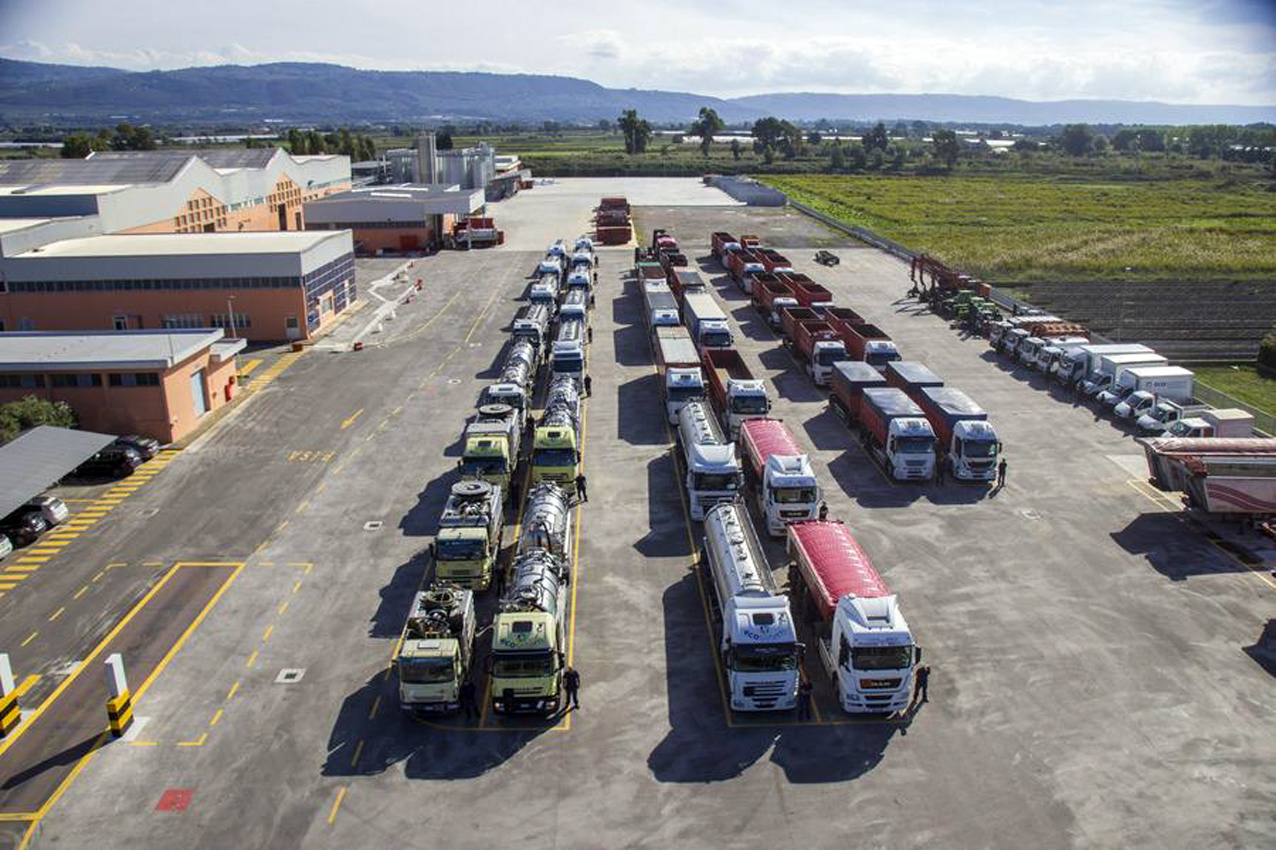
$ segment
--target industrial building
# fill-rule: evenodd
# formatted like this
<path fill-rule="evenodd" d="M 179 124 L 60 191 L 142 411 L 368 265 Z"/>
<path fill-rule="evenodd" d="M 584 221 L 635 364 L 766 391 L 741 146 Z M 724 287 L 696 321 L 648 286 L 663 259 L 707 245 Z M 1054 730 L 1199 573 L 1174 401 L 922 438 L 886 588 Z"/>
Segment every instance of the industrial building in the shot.
<path fill-rule="evenodd" d="M 40 235 L 60 222 L 0 219 L 0 331 L 73 330 L 144 330 L 178 328 L 224 328 L 234 336 L 263 341 L 309 339 L 347 309 L 356 296 L 353 248 L 350 231 L 256 232 L 191 234 L 96 235 L 43 243 Z"/>
<path fill-rule="evenodd" d="M 307 203 L 304 208 L 304 219 L 309 230 L 352 230 L 355 252 L 362 254 L 374 254 L 386 251 L 416 251 L 439 247 L 446 234 L 451 233 L 455 221 L 481 211 L 484 205 L 484 192 L 480 189 L 463 189 L 458 186 L 404 184 L 360 188 Z"/>
<path fill-rule="evenodd" d="M 513 195 L 524 181 L 530 180 L 530 170 L 523 169 L 517 157 L 497 155 L 495 148 L 484 142 L 473 148 L 438 150 L 435 132 L 426 132 L 418 135 L 416 148 L 391 149 L 385 152 L 390 182 L 401 183 L 456 185 L 464 189 L 482 189 L 487 200 L 496 200 Z"/>
<path fill-rule="evenodd" d="M 77 414 L 81 428 L 120 435 L 139 434 L 169 443 L 190 433 L 204 416 L 232 400 L 235 393 L 236 355 L 246 344 L 244 339 L 227 339 L 220 330 L 197 329 L 164 331 L 24 332 L 0 333 L 0 404 L 31 396 L 68 403 Z"/>

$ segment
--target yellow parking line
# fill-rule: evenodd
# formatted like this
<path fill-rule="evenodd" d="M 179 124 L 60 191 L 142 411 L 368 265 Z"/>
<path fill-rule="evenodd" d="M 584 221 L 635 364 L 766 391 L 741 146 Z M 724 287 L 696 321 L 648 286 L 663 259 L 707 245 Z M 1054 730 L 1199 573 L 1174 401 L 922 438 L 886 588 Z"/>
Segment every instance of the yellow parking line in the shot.
<path fill-rule="evenodd" d="M 215 712 L 209 723 L 209 727 L 215 727 L 222 717 L 223 715 L 224 709 L 220 708 Z"/>
<path fill-rule="evenodd" d="M 39 564 L 32 564 L 26 565 L 18 563 L 5 567 L 6 571 L 27 572 L 31 572 L 39 569 Z"/>
<path fill-rule="evenodd" d="M 245 377 L 251 374 L 263 361 L 262 359 L 251 359 L 239 370 L 240 377 Z"/>
<path fill-rule="evenodd" d="M 25 647 L 35 639 L 38 635 L 38 631 L 34 631 L 21 643 L 21 647 Z"/>
<path fill-rule="evenodd" d="M 178 742 L 177 746 L 189 747 L 196 746 L 203 746 L 206 742 L 209 734 L 205 731 L 197 740 L 193 741 Z"/>
<path fill-rule="evenodd" d="M 18 586 L 14 583 L 0 582 L 0 590 L 4 590 L 6 591 L 15 589 Z"/>
<path fill-rule="evenodd" d="M 62 614 L 65 610 L 65 605 L 53 613 L 48 619 L 49 622 L 53 622 L 57 620 Z"/>
<path fill-rule="evenodd" d="M 24 556 L 19 559 L 18 563 L 43 563 L 49 561 L 52 556 Z"/>
<path fill-rule="evenodd" d="M 226 696 L 225 701 L 228 702 L 232 699 L 238 690 L 242 681 L 243 680 L 237 680 L 231 688 Z"/>
<path fill-rule="evenodd" d="M 338 791 L 337 795 L 331 808 L 326 822 L 330 825 L 334 824 L 338 811 L 347 792 L 349 786 L 342 786 Z"/>

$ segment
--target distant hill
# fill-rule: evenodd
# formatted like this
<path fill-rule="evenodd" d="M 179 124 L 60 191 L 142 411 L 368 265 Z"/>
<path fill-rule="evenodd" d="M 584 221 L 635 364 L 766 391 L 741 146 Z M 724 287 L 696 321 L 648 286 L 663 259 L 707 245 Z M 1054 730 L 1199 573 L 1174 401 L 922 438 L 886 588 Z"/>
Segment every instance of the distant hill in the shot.
<path fill-rule="evenodd" d="M 484 119 L 514 121 L 592 121 L 614 118 L 630 107 L 655 123 L 691 121 L 702 106 L 712 106 L 728 122 L 750 121 L 770 114 L 794 120 L 913 120 L 1027 124 L 1047 124 L 1083 121 L 1094 123 L 1245 123 L 1276 120 L 1276 107 L 1190 106 L 1120 101 L 1065 101 L 1043 103 L 1002 98 L 949 95 L 854 95 L 803 93 L 769 94 L 727 99 L 682 92 L 607 88 L 583 79 L 543 75 L 442 72 L 367 71 L 332 64 L 278 63 L 250 66 L 231 65 L 150 72 L 134 72 L 0 59 L 0 119 L 60 122 L 93 121 L 126 114 L 136 120 L 236 123 L 270 118 L 293 122 L 336 121 L 419 121 L 429 119 Z"/>

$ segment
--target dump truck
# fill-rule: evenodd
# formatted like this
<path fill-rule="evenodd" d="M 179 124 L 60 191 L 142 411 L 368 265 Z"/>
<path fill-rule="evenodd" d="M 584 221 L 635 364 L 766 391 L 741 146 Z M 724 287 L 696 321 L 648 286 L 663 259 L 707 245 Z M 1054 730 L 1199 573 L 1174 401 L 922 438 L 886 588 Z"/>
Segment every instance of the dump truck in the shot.
<path fill-rule="evenodd" d="M 724 252 L 730 250 L 738 249 L 742 246 L 734 237 L 727 233 L 719 231 L 715 232 L 711 235 L 711 253 L 725 268 L 724 259 Z"/>
<path fill-rule="evenodd" d="M 492 649 L 488 660 L 492 709 L 499 714 L 529 713 L 551 715 L 559 710 L 562 700 L 562 673 L 566 666 L 565 624 L 570 570 L 568 563 L 541 548 L 533 548 L 515 556 L 508 589 L 502 598 L 492 624 Z"/>
<path fill-rule="evenodd" d="M 1244 515 L 1256 520 L 1266 520 L 1276 515 L 1276 439 L 1238 439 L 1220 438 L 1190 439 L 1158 438 L 1138 441 L 1144 446 L 1153 485 L 1163 490 L 1184 492 L 1185 504 L 1210 514 Z"/>
<path fill-rule="evenodd" d="M 944 464 L 954 478 L 959 480 L 992 482 L 996 479 L 998 457 L 1002 447 L 996 431 L 987 418 L 987 413 L 965 393 L 955 388 L 939 386 L 922 386 L 914 397 L 936 434 L 939 455 L 938 462 Z"/>
<path fill-rule="evenodd" d="M 795 324 L 791 347 L 817 386 L 827 386 L 834 364 L 848 359 L 844 344 L 840 336 L 828 323 L 821 320 L 804 320 Z"/>
<path fill-rule="evenodd" d="M 765 519 L 768 532 L 773 536 L 783 537 L 787 523 L 816 517 L 823 494 L 809 456 L 799 448 L 791 433 L 781 419 L 753 419 L 742 423 L 738 443 L 745 457 L 745 486 L 754 496 L 759 512 Z"/>
<path fill-rule="evenodd" d="M 741 291 L 747 294 L 751 294 L 751 275 L 763 273 L 768 271 L 760 256 L 756 252 L 746 249 L 742 249 L 727 253 L 727 268 L 732 278 L 737 284 Z"/>
<path fill-rule="evenodd" d="M 766 272 L 774 274 L 793 273 L 793 268 L 789 259 L 772 248 L 760 248 L 754 250 L 755 256 L 760 259 Z"/>
<path fill-rule="evenodd" d="M 704 546 L 715 621 L 719 634 L 718 646 L 733 711 L 788 710 L 796 705 L 802 648 L 798 642 L 788 598 L 781 594 L 774 580 L 763 548 L 755 533 L 747 509 L 739 502 L 716 505 L 705 518 Z"/>
<path fill-rule="evenodd" d="M 680 301 L 690 292 L 707 292 L 706 282 L 698 272 L 684 269 L 671 269 L 667 278 L 671 290 L 676 298 Z"/>
<path fill-rule="evenodd" d="M 821 312 L 834 306 L 832 293 L 825 287 L 811 280 L 804 275 L 794 274 L 786 274 L 781 276 L 792 288 L 799 305 Z"/>
<path fill-rule="evenodd" d="M 863 389 L 871 387 L 887 387 L 886 378 L 877 370 L 865 363 L 858 361 L 842 361 L 834 364 L 830 382 L 831 390 L 830 405 L 849 427 L 859 427 Z"/>
<path fill-rule="evenodd" d="M 547 393 L 544 412 L 534 430 L 531 478 L 533 483 L 549 481 L 570 492 L 575 492 L 575 482 L 578 474 L 581 455 L 581 402 L 578 386 L 571 376 L 559 376 L 552 381 Z"/>
<path fill-rule="evenodd" d="M 781 327 L 783 310 L 799 307 L 798 303 L 791 287 L 779 279 L 773 281 L 754 278 L 757 282 L 751 293 L 751 300 L 754 306 L 764 317 L 771 328 L 776 329 Z"/>
<path fill-rule="evenodd" d="M 942 379 L 922 363 L 911 361 L 904 361 L 900 360 L 887 364 L 883 373 L 888 385 L 902 390 L 915 402 L 920 403 L 920 389 L 927 387 L 941 387 L 944 383 Z"/>
<path fill-rule="evenodd" d="M 480 407 L 476 418 L 465 427 L 462 437 L 463 443 L 462 456 L 457 464 L 461 477 L 478 479 L 497 486 L 504 492 L 508 492 L 510 483 L 517 469 L 521 434 L 521 419 L 510 406 L 502 404 L 491 404 Z"/>
<path fill-rule="evenodd" d="M 457 711 L 460 707 L 460 688 L 469 676 L 476 628 L 476 620 L 473 591 L 451 584 L 437 581 L 417 592 L 414 596 L 394 660 L 399 682 L 400 709 L 415 715 L 437 714 Z"/>
<path fill-rule="evenodd" d="M 840 334 L 844 335 L 848 327 L 867 324 L 867 320 L 851 308 L 833 306 L 823 310 L 823 318 L 831 324 Z"/>
<path fill-rule="evenodd" d="M 780 327 L 782 334 L 791 341 L 796 333 L 796 327 L 799 322 L 806 321 L 822 321 L 822 317 L 818 312 L 811 308 L 800 306 L 786 307 L 781 311 Z"/>
<path fill-rule="evenodd" d="M 898 388 L 863 388 L 860 413 L 861 427 L 860 435 L 866 451 L 896 481 L 927 481 L 933 477 L 935 465 L 935 433 L 920 407 Z"/>
<path fill-rule="evenodd" d="M 503 530 L 502 488 L 480 480 L 468 480 L 455 483 L 438 521 L 438 528 L 432 548 L 435 577 L 439 580 L 480 591 L 490 587 L 501 549 Z"/>
<path fill-rule="evenodd" d="M 725 314 L 712 294 L 706 291 L 689 293 L 682 299 L 682 313 L 683 321 L 697 347 L 701 350 L 730 347 L 733 342 L 731 331 Z"/>
<path fill-rule="evenodd" d="M 814 622 L 818 657 L 835 686 L 842 709 L 851 714 L 874 712 L 890 713 L 906 711 L 912 700 L 913 673 L 922 658 L 896 596 L 892 593 L 847 527 L 836 521 L 795 522 L 787 527 L 791 593 L 798 596 L 793 606 L 802 618 Z"/>
<path fill-rule="evenodd" d="M 657 364 L 662 377 L 662 390 L 669 424 L 677 424 L 679 410 L 688 402 L 694 400 L 706 401 L 706 387 L 698 353 L 685 328 L 658 328 L 655 341 Z"/>
<path fill-rule="evenodd" d="M 886 333 L 875 325 L 864 323 L 840 328 L 849 359 L 859 360 L 867 363 L 880 371 L 884 371 L 887 364 L 901 359 L 896 345 Z"/>
<path fill-rule="evenodd" d="M 763 381 L 753 377 L 739 352 L 733 349 L 703 349 L 701 353 L 701 364 L 708 382 L 710 402 L 733 440 L 738 436 L 740 424 L 748 419 L 765 417 L 772 407 Z"/>
<path fill-rule="evenodd" d="M 716 504 L 733 501 L 738 494 L 742 481 L 742 472 L 735 445 L 726 438 L 708 406 L 699 401 L 690 401 L 682 407 L 678 414 L 679 424 L 677 435 L 686 475 L 685 482 L 689 512 L 693 520 L 703 520 L 707 511 Z"/>

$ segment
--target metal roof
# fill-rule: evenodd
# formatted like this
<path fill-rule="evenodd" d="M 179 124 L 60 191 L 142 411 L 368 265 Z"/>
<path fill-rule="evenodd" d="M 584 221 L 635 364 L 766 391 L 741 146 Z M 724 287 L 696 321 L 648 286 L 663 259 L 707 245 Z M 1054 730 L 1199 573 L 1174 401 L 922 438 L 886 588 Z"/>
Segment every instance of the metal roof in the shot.
<path fill-rule="evenodd" d="M 166 369 L 221 341 L 225 332 L 220 329 L 175 329 L 163 331 L 158 330 L 65 332 L 45 331 L 0 333 L 0 370 L 29 372 L 80 369 L 139 368 Z"/>
<path fill-rule="evenodd" d="M 167 183 L 175 177 L 192 155 L 186 152 L 182 157 L 168 156 L 150 156 L 145 158 L 123 157 L 94 157 L 86 159 L 56 159 L 0 161 L 0 184 L 38 186 L 42 184 L 110 185 L 123 184 Z"/>
<path fill-rule="evenodd" d="M 42 425 L 32 429 L 0 448 L 0 517 L 6 516 L 32 498 L 39 495 L 76 468 L 84 461 L 117 439 L 112 435 Z"/>
<path fill-rule="evenodd" d="M 56 257 L 134 257 L 254 254 L 282 254 L 303 252 L 327 240 L 341 235 L 336 231 L 242 231 L 236 232 L 180 234 L 170 233 L 114 234 L 92 236 L 61 240 L 27 251 L 12 258 L 20 260 Z"/>

